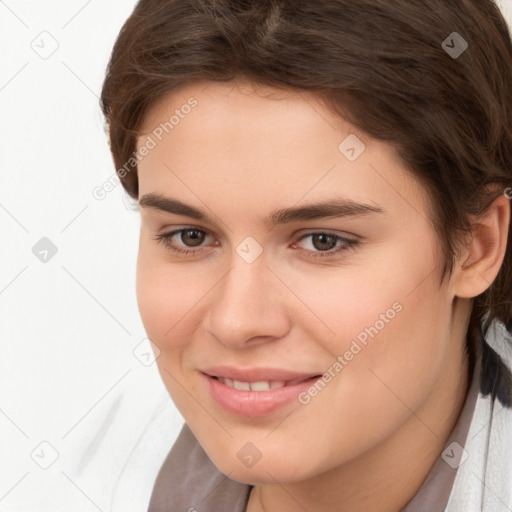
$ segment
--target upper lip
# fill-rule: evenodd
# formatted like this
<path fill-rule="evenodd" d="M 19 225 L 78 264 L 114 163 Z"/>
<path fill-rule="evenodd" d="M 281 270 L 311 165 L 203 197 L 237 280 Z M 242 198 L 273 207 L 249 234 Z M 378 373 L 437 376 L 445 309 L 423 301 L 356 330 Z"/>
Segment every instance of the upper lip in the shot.
<path fill-rule="evenodd" d="M 200 370 L 209 376 L 227 378 L 243 382 L 276 381 L 291 381 L 299 379 L 304 379 L 319 376 L 319 373 L 311 372 L 312 373 L 294 371 L 286 369 L 274 368 L 270 367 L 264 368 L 239 368 L 228 366 L 213 366 Z"/>

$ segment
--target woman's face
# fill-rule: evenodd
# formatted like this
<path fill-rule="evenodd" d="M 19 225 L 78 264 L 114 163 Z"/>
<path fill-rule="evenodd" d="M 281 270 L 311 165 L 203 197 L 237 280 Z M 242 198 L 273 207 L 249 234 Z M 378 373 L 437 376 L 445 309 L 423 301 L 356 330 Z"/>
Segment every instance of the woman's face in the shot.
<path fill-rule="evenodd" d="M 463 335 L 452 310 L 452 282 L 439 283 L 440 260 L 424 191 L 397 158 L 389 145 L 367 138 L 324 108 L 311 94 L 286 92 L 239 83 L 190 85 L 164 98 L 148 112 L 138 144 L 141 225 L 137 277 L 137 295 L 142 320 L 148 336 L 161 352 L 156 360 L 164 384 L 185 420 L 217 467 L 235 480 L 250 483 L 297 482 L 354 461 L 412 429 L 428 428 L 428 421 L 443 404 L 443 390 L 460 364 Z"/>

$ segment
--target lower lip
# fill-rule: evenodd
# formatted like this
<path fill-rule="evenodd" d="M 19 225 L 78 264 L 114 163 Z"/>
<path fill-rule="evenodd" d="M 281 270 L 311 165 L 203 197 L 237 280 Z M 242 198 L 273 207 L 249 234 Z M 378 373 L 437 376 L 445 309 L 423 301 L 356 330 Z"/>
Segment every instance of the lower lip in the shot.
<path fill-rule="evenodd" d="M 313 377 L 304 381 L 277 389 L 265 391 L 252 391 L 240 390 L 230 387 L 214 378 L 202 373 L 207 382 L 210 393 L 214 400 L 227 411 L 240 415 L 253 418 L 267 415 L 285 406 L 297 398 L 300 393 L 315 383 L 321 376 Z"/>

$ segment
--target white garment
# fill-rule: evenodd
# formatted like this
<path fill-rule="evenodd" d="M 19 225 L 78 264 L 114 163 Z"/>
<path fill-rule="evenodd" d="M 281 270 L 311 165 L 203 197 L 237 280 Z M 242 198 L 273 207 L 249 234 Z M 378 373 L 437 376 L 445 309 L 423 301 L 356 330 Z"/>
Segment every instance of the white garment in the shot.
<path fill-rule="evenodd" d="M 71 461 L 68 468 L 62 468 L 66 476 L 59 471 L 43 496 L 27 497 L 28 501 L 8 510 L 0 506 L 1 512 L 91 512 L 99 510 L 103 512 L 146 512 L 157 474 L 183 424 L 183 419 L 174 406 L 155 368 L 129 381 L 111 393 L 88 416 L 81 425 L 77 443 L 69 457 Z M 497 399 L 492 403 L 490 397 L 484 397 L 479 393 L 461 461 L 445 512 L 512 512 L 512 409 L 503 407 Z M 486 340 L 502 357 L 508 367 L 512 369 L 512 337 L 500 322 L 494 322 L 489 329 Z"/>
<path fill-rule="evenodd" d="M 445 512 L 512 512 L 512 409 L 503 407 L 497 399 L 493 403 L 489 395 L 485 398 L 479 393 L 465 446 L 466 459 L 459 467 Z M 486 337 L 488 344 L 498 352 L 508 367 L 512 370 L 512 337 L 501 322 L 492 322 Z"/>

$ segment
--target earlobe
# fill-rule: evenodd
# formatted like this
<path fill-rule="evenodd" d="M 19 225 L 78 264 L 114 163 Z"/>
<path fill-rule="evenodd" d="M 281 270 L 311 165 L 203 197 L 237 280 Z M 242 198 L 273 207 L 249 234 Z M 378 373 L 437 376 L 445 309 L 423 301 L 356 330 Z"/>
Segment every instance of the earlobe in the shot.
<path fill-rule="evenodd" d="M 490 287 L 499 272 L 505 256 L 510 220 L 510 201 L 505 194 L 501 194 L 482 215 L 476 218 L 473 223 L 473 230 L 464 254 L 458 260 L 453 280 L 453 289 L 456 296 L 463 298 L 469 298 L 476 297 Z"/>

